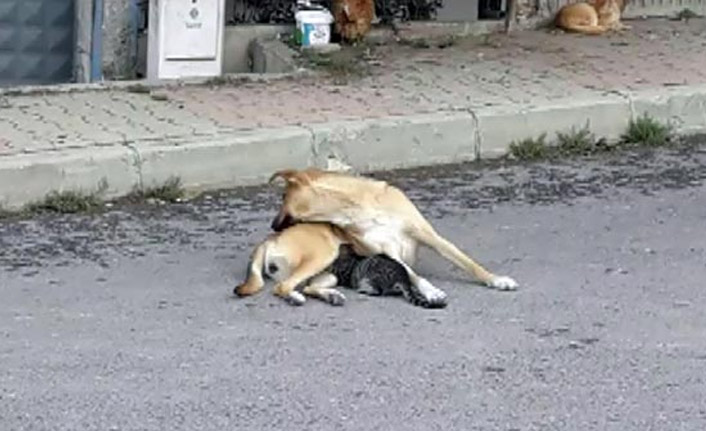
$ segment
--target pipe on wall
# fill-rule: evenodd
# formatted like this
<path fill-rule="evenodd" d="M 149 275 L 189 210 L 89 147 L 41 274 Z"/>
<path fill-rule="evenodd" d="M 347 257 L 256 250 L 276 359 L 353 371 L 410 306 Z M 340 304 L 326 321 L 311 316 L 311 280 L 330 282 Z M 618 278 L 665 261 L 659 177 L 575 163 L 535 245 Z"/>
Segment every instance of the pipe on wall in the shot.
<path fill-rule="evenodd" d="M 141 13 L 139 0 L 129 0 L 129 33 L 130 37 L 129 42 L 129 58 L 131 74 L 131 78 L 133 79 L 137 76 L 138 62 L 138 46 L 140 23 L 140 17 Z"/>
<path fill-rule="evenodd" d="M 93 7 L 93 21 L 91 47 L 91 75 L 90 73 L 91 82 L 94 82 L 102 80 L 102 66 L 103 52 L 102 48 L 103 40 L 102 36 L 104 0 L 94 0 Z"/>
<path fill-rule="evenodd" d="M 74 7 L 74 28 L 73 81 L 81 83 L 89 82 L 91 79 L 91 52 L 93 21 L 93 6 L 94 0 L 76 0 Z"/>

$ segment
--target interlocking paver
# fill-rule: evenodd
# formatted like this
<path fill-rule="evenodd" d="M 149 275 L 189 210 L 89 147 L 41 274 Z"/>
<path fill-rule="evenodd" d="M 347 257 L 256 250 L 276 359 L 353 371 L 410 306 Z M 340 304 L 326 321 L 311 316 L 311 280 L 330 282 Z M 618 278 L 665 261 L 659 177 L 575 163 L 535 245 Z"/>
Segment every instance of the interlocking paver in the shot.
<path fill-rule="evenodd" d="M 188 141 L 190 137 L 236 131 L 424 113 L 446 110 L 459 110 L 504 104 L 527 105 L 562 99 L 602 94 L 607 91 L 636 90 L 665 86 L 706 83 L 706 20 L 695 19 L 688 23 L 664 20 L 632 21 L 633 30 L 622 34 L 591 37 L 535 31 L 493 36 L 488 43 L 464 41 L 445 49 L 420 49 L 408 46 L 388 46 L 379 48 L 379 62 L 370 76 L 340 86 L 328 80 L 311 78 L 216 87 L 190 86 L 166 90 L 166 100 L 154 100 L 148 95 L 115 90 L 98 92 L 5 97 L 0 105 L 0 157 L 22 152 L 101 144 L 121 145 L 126 141 L 167 137 Z"/>

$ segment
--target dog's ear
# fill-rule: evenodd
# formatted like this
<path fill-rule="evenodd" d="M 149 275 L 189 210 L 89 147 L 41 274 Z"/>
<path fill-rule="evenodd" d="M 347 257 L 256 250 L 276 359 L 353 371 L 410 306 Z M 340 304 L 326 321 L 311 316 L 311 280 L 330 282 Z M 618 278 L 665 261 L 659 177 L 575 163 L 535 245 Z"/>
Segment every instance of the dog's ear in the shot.
<path fill-rule="evenodd" d="M 275 172 L 270 178 L 269 182 L 270 184 L 278 178 L 284 179 L 288 185 L 307 185 L 322 175 L 321 171 L 314 168 L 303 170 L 288 169 Z"/>
<path fill-rule="evenodd" d="M 285 180 L 289 184 L 303 184 L 303 178 L 300 171 L 295 170 L 291 169 L 286 169 L 288 170 L 283 170 L 275 172 L 269 179 L 269 183 L 272 184 L 276 179 L 281 178 Z"/>

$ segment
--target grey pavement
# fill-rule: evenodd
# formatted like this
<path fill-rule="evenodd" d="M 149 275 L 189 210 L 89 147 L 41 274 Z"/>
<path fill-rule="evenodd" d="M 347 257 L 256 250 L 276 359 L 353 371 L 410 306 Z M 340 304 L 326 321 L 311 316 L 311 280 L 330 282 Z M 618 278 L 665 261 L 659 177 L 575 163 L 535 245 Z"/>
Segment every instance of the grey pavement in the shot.
<path fill-rule="evenodd" d="M 313 301 L 294 309 L 273 296 L 270 289 L 246 300 L 231 297 L 232 288 L 242 278 L 250 249 L 266 233 L 280 193 L 268 188 L 249 188 L 210 194 L 192 202 L 167 206 L 109 207 L 103 214 L 0 221 L 0 426 L 4 430 L 429 430 L 538 430 L 695 431 L 705 429 L 706 292 L 703 288 L 706 271 L 706 148 L 702 146 L 683 150 L 632 153 L 551 164 L 466 164 L 377 174 L 404 188 L 439 230 L 494 271 L 514 276 L 522 285 L 517 293 L 497 292 L 476 285 L 431 252 L 422 252 L 419 270 L 450 294 L 450 305 L 444 310 L 423 310 L 396 298 L 368 298 L 349 293 L 344 308 Z"/>

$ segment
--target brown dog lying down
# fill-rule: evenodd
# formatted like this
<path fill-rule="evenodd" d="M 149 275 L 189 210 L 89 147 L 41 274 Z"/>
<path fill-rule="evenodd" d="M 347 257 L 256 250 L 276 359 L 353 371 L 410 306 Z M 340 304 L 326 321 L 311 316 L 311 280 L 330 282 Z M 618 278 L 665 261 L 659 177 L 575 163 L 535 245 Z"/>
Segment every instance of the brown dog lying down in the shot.
<path fill-rule="evenodd" d="M 323 223 L 300 223 L 287 228 L 280 233 L 272 234 L 257 246 L 251 258 L 246 281 L 235 288 L 234 293 L 240 296 L 252 295 L 264 287 L 266 277 L 277 282 L 274 293 L 294 305 L 304 305 L 305 295 L 317 298 L 334 305 L 343 305 L 345 297 L 336 287 L 346 287 L 364 294 L 380 296 L 403 296 L 411 303 L 427 308 L 441 308 L 447 305 L 444 297 L 431 302 L 411 284 L 405 268 L 397 262 L 383 255 L 365 257 L 357 255 L 346 241 L 345 233 L 337 227 Z M 307 277 L 313 268 L 323 268 L 312 277 Z"/>
<path fill-rule="evenodd" d="M 280 177 L 285 180 L 286 186 L 282 206 L 272 225 L 273 230 L 280 232 L 297 223 L 323 222 L 333 225 L 352 246 L 357 254 L 364 256 L 383 254 L 400 263 L 408 273 L 412 285 L 430 302 L 445 301 L 446 293 L 434 286 L 427 280 L 416 274 L 411 267 L 414 263 L 419 243 L 428 246 L 450 261 L 488 286 L 503 290 L 515 290 L 518 285 L 512 278 L 493 274 L 474 261 L 449 241 L 439 235 L 401 190 L 383 181 L 314 169 L 288 170 L 277 172 L 271 177 L 271 182 Z M 298 282 L 313 277 L 324 269 L 321 262 L 300 267 L 296 278 Z M 334 259 L 325 262 L 328 266 Z"/>
<path fill-rule="evenodd" d="M 630 27 L 621 23 L 621 15 L 625 7 L 625 2 L 622 0 L 589 0 L 565 5 L 560 9 L 555 18 L 555 22 L 556 26 L 565 30 L 575 32 L 586 34 L 602 34 L 610 30 L 620 30 L 629 29 Z"/>

